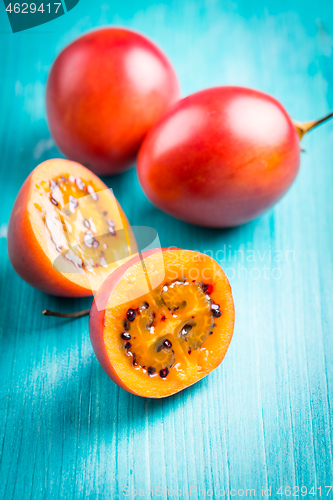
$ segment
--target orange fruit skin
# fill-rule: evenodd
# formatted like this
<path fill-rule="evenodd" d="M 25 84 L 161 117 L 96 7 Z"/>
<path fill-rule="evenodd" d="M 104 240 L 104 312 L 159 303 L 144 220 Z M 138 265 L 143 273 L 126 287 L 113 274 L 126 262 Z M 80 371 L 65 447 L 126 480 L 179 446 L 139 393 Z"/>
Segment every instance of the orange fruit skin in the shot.
<path fill-rule="evenodd" d="M 108 188 L 98 177 L 85 167 L 77 163 L 62 159 L 53 159 L 42 163 L 35 168 L 24 182 L 16 198 L 9 221 L 7 244 L 9 259 L 14 269 L 21 278 L 36 289 L 52 295 L 66 297 L 86 297 L 94 295 L 91 288 L 85 287 L 71 281 L 63 274 L 54 268 L 52 262 L 43 250 L 33 229 L 33 217 L 28 208 L 34 188 L 34 174 L 40 169 L 46 172 L 45 180 L 50 180 L 55 176 L 73 169 L 82 176 L 92 181 L 102 190 Z M 119 206 L 124 221 L 129 226 L 128 221 Z"/>
<path fill-rule="evenodd" d="M 106 325 L 106 312 L 109 300 L 116 287 L 130 267 L 142 260 L 159 252 L 175 252 L 177 259 L 177 252 L 182 252 L 182 249 L 175 249 L 164 248 L 149 250 L 132 258 L 117 269 L 108 277 L 99 290 L 91 307 L 89 319 L 89 330 L 91 343 L 96 356 L 103 369 L 109 377 L 115 383 L 120 387 L 130 393 L 138 396 L 157 399 L 172 395 L 180 391 L 196 382 L 189 383 L 186 387 L 183 387 L 167 394 L 160 394 L 157 392 L 153 395 L 147 394 L 141 389 L 131 388 L 118 374 L 108 354 L 104 336 Z M 228 329 L 229 328 L 227 345 L 222 348 L 223 353 L 219 362 L 212 369 L 216 368 L 222 361 L 228 348 L 233 334 L 235 309 L 230 285 L 226 277 L 225 277 L 227 284 L 227 292 L 230 305 L 231 318 Z M 198 254 L 198 252 L 193 252 L 193 254 Z M 98 308 L 96 303 L 98 299 Z"/>

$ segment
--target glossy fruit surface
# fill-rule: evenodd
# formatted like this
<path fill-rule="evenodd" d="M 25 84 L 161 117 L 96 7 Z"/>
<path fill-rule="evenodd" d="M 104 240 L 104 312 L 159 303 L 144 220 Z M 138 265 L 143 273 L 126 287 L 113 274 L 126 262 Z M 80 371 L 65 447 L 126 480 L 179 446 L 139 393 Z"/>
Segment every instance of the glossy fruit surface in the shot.
<path fill-rule="evenodd" d="M 36 167 L 26 180 L 19 192 L 10 217 L 8 232 L 8 252 L 10 260 L 15 270 L 27 283 L 44 292 L 55 295 L 73 297 L 91 296 L 111 272 L 135 254 L 137 249 L 134 236 L 125 215 L 113 194 L 101 180 L 89 170 L 77 163 L 61 159 L 54 159 L 45 162 Z"/>
<path fill-rule="evenodd" d="M 201 91 L 177 102 L 152 129 L 145 139 L 139 152 L 138 165 L 139 180 L 146 195 L 157 207 L 175 217 L 194 224 L 212 227 L 227 227 L 239 225 L 258 217 L 281 198 L 292 184 L 298 172 L 300 160 L 299 136 L 293 123 L 285 110 L 279 102 L 268 95 L 258 91 L 240 87 L 218 87 Z"/>
<path fill-rule="evenodd" d="M 52 67 L 47 84 L 47 113 L 50 130 L 60 150 L 70 159 L 80 162 L 98 174 L 105 175 L 118 173 L 132 166 L 142 140 L 151 127 L 178 97 L 179 93 L 177 80 L 171 64 L 160 50 L 144 36 L 126 29 L 116 28 L 104 28 L 85 34 L 66 47 L 57 57 Z"/>
<path fill-rule="evenodd" d="M 234 305 L 230 286 L 227 277 L 216 261 L 206 255 L 197 252 L 179 249 L 154 249 L 135 257 L 116 270 L 104 283 L 95 297 L 90 313 L 89 327 L 92 344 L 96 355 L 104 370 L 113 381 L 127 391 L 137 395 L 152 398 L 162 398 L 178 392 L 200 380 L 218 366 L 224 358 L 233 334 L 234 320 Z"/>

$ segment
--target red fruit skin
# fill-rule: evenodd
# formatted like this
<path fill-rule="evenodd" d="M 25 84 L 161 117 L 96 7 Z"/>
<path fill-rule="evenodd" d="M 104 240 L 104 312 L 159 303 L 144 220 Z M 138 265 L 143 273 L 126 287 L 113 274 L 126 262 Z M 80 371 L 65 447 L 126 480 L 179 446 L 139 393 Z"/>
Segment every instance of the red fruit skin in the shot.
<path fill-rule="evenodd" d="M 240 225 L 258 217 L 281 198 L 292 184 L 298 172 L 300 161 L 300 146 L 297 131 L 288 114 L 279 102 L 271 96 L 255 90 L 239 87 L 217 87 L 198 92 L 177 102 L 148 133 L 140 149 L 138 160 L 138 175 L 143 190 L 152 203 L 162 210 L 175 217 L 193 224 L 211 227 L 230 227 Z"/>
<path fill-rule="evenodd" d="M 57 145 L 65 156 L 83 164 L 96 173 L 103 175 L 116 174 L 131 167 L 144 136 L 152 126 L 179 96 L 179 88 L 173 68 L 162 52 L 144 36 L 126 29 L 116 28 L 106 28 L 93 31 L 80 37 L 65 48 L 58 56 L 53 65 L 47 82 L 46 99 L 48 121 L 51 133 Z"/>

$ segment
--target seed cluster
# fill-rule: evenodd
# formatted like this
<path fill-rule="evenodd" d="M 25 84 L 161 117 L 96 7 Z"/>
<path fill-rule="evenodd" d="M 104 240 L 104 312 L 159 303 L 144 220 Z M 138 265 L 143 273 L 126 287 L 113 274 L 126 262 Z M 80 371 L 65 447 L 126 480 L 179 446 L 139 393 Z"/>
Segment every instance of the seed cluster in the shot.
<path fill-rule="evenodd" d="M 107 211 L 103 211 L 103 218 L 93 221 L 93 215 L 89 217 L 82 215 L 92 206 L 92 215 L 97 210 L 98 217 L 98 207 L 94 208 L 89 201 L 80 205 L 80 198 L 89 194 L 94 203 L 99 200 L 99 195 L 94 190 L 93 186 L 84 182 L 81 178 L 69 174 L 68 178 L 61 176 L 57 179 L 53 179 L 48 183 L 42 181 L 42 186 L 48 194 L 50 202 L 60 210 L 47 211 L 44 219 L 51 238 L 58 252 L 62 253 L 64 258 L 72 262 L 75 267 L 92 272 L 95 267 L 101 266 L 106 268 L 108 255 L 106 251 L 110 253 L 111 260 L 114 252 L 105 239 L 107 235 L 116 236 L 115 222 L 109 217 Z M 74 241 L 79 241 L 73 248 L 68 238 L 70 233 L 75 234 Z M 104 233 L 98 237 L 101 232 L 101 220 L 106 226 Z M 98 252 L 90 252 L 98 249 Z"/>
<path fill-rule="evenodd" d="M 134 367 L 141 366 L 141 368 L 145 370 L 149 376 L 154 376 L 158 372 L 161 378 L 165 378 L 169 372 L 169 367 L 174 363 L 174 353 L 172 349 L 172 344 L 170 340 L 166 338 L 155 342 L 149 355 L 148 354 L 144 355 L 136 353 L 137 347 L 131 342 L 132 338 L 135 342 L 136 337 L 143 333 L 142 328 L 147 332 L 146 334 L 150 335 L 154 333 L 154 328 L 153 323 L 156 315 L 149 308 L 149 304 L 145 301 L 137 309 L 131 308 L 126 311 L 126 318 L 123 319 L 123 326 L 125 330 L 120 334 L 121 338 L 124 342 L 123 346 L 126 351 L 127 355 L 132 356 L 132 363 Z M 167 366 L 157 369 L 149 363 L 154 357 L 158 363 L 163 363 L 163 359 Z M 134 334 L 135 336 L 128 331 L 131 330 L 134 321 L 137 333 Z"/>
<path fill-rule="evenodd" d="M 170 318 L 177 318 L 181 319 L 183 312 L 187 306 L 187 302 L 183 300 L 182 290 L 197 294 L 202 309 L 202 313 L 192 313 L 188 318 L 187 322 L 180 327 L 178 339 L 187 343 L 187 352 L 189 356 L 193 349 L 197 349 L 209 335 L 213 334 L 213 330 L 216 325 L 213 318 L 219 318 L 222 314 L 219 304 L 214 303 L 210 296 L 214 289 L 212 284 L 198 283 L 194 280 L 190 282 L 183 280 L 161 286 L 160 298 L 156 301 L 161 301 L 162 305 L 166 306 L 170 313 Z M 123 346 L 128 356 L 132 356 L 132 363 L 135 368 L 139 366 L 151 377 L 157 374 L 163 379 L 167 377 L 175 361 L 174 352 L 172 348 L 172 342 L 168 336 L 158 339 L 154 343 L 154 350 L 150 351 L 151 339 L 146 346 L 149 352 L 138 355 L 138 350 L 145 342 L 140 332 L 140 328 L 144 327 L 145 335 L 154 334 L 156 325 L 154 327 L 155 314 L 149 308 L 149 304 L 145 302 L 136 308 L 132 307 L 127 310 L 123 323 L 124 330 L 119 337 L 124 341 Z M 161 365 L 157 368 L 150 363 L 153 358 Z M 160 321 L 165 322 L 167 318 L 165 314 L 161 314 Z M 133 324 L 135 328 L 134 336 L 129 331 Z M 167 361 L 161 369 L 162 358 Z M 206 319 L 202 321 L 203 312 Z M 195 318 L 195 314 L 199 314 L 198 319 Z M 134 341 L 138 335 L 140 340 Z M 152 336 L 144 337 L 148 340 Z M 159 359 L 160 354 L 164 357 Z M 204 329 L 202 333 L 199 328 Z"/>

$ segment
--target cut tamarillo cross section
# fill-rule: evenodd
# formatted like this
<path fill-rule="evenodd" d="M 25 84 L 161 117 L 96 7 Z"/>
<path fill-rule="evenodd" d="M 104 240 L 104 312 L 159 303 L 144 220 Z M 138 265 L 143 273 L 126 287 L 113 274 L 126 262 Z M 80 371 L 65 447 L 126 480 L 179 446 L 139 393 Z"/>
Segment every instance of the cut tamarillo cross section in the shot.
<path fill-rule="evenodd" d="M 9 223 L 8 238 L 8 252 L 13 267 L 22 278 L 34 287 L 50 294 L 64 296 L 88 296 L 97 291 L 101 284 L 113 270 L 130 258 L 137 252 L 135 239 L 125 215 L 113 194 L 101 180 L 89 170 L 77 163 L 61 159 L 47 161 L 39 165 L 29 176 L 21 188 L 14 205 Z"/>
<path fill-rule="evenodd" d="M 131 259 L 116 270 L 103 284 L 96 296 L 90 312 L 89 328 L 92 344 L 97 357 L 106 372 L 114 382 L 124 389 L 136 395 L 153 398 L 162 398 L 178 392 L 200 380 L 220 364 L 225 355 L 232 337 L 234 324 L 234 305 L 230 286 L 227 278 L 220 266 L 211 257 L 197 252 L 179 249 L 156 249 L 145 252 Z M 216 311 L 220 313 L 217 318 Z"/>

